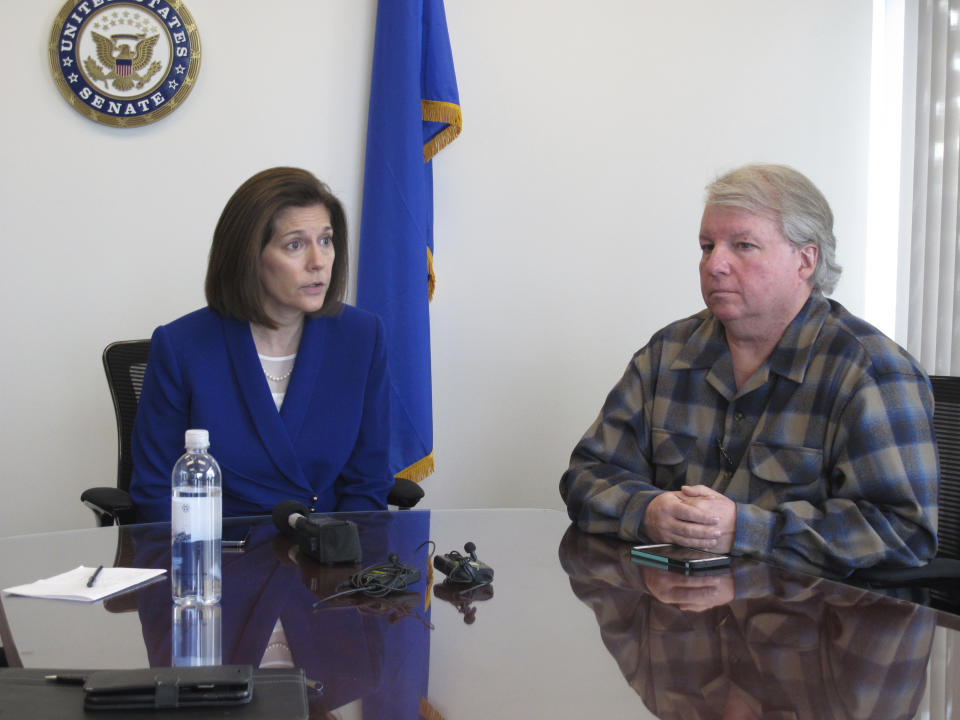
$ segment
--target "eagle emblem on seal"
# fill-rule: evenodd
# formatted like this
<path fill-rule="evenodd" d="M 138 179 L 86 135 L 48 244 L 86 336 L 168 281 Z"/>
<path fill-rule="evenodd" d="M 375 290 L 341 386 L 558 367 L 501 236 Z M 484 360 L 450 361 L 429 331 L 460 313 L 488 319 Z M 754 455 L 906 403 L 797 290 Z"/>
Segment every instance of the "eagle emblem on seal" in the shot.
<path fill-rule="evenodd" d="M 162 64 L 158 61 L 151 62 L 159 34 L 148 37 L 144 34 L 118 34 L 107 37 L 96 32 L 91 32 L 96 48 L 97 60 L 88 56 L 84 62 L 84 68 L 92 79 L 106 82 L 108 87 L 111 82 L 117 91 L 128 91 L 134 88 L 141 89 L 158 72 L 162 69 Z M 135 42 L 133 49 L 130 45 Z M 145 71 L 140 73 L 145 66 Z"/>

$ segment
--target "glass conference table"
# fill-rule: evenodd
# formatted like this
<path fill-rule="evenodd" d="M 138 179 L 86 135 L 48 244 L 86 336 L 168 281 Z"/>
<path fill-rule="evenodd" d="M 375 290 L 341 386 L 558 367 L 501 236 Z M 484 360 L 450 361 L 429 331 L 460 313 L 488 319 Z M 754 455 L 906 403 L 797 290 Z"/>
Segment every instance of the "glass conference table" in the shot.
<path fill-rule="evenodd" d="M 114 668 L 160 666 L 203 660 L 255 665 L 276 661 L 277 631 L 282 629 L 280 660 L 301 668 L 319 689 L 310 696 L 313 717 L 454 720 L 477 718 L 960 718 L 960 616 L 903 598 L 926 599 L 917 589 L 880 593 L 736 558 L 728 570 L 690 577 L 633 563 L 626 543 L 582 534 L 561 511 L 511 509 L 385 512 L 346 516 L 359 524 L 365 566 L 385 560 L 390 553 L 421 570 L 421 580 L 386 598 L 346 596 L 319 603 L 362 566 L 322 566 L 299 554 L 294 542 L 277 534 L 269 518 L 251 519 L 252 535 L 244 551 L 224 553 L 224 596 L 221 603 L 189 627 L 171 606 L 169 578 L 91 604 L 2 595 L 0 630 L 10 665 L 28 668 Z M 22 584 L 81 566 L 169 567 L 169 525 L 153 524 L 0 538 L 0 589 Z M 439 571 L 429 578 L 428 539 L 442 555 L 474 541 L 478 557 L 496 570 L 493 584 L 464 593 L 444 585 Z"/>

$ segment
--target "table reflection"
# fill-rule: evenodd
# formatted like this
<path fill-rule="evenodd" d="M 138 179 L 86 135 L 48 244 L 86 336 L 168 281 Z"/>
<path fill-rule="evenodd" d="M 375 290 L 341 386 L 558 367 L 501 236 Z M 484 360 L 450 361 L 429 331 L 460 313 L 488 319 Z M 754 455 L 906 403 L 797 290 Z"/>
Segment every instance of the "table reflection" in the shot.
<path fill-rule="evenodd" d="M 176 667 L 185 666 L 209 666 L 222 664 L 221 609 L 219 604 L 209 605 L 180 605 L 174 604 L 172 608 L 172 652 L 171 665 Z"/>
<path fill-rule="evenodd" d="M 562 539 L 558 554 L 575 595 L 594 611 L 605 646 L 617 662 L 625 678 L 658 719 L 835 718 L 913 718 L 925 691 L 925 674 L 936 625 L 936 613 L 930 609 L 822 579 L 784 572 L 763 564 L 735 560 L 732 567 L 712 574 L 688 576 L 632 562 L 629 544 L 584 533 L 572 526 Z"/>
<path fill-rule="evenodd" d="M 326 712 L 359 701 L 365 717 L 417 719 L 420 699 L 426 696 L 429 665 L 429 610 L 423 607 L 427 551 L 419 547 L 429 536 L 429 513 L 382 513 L 357 519 L 364 554 L 363 565 L 324 566 L 300 554 L 294 541 L 277 534 L 271 523 L 255 522 L 245 550 L 223 554 L 223 600 L 211 616 L 183 618 L 175 625 L 169 581 L 148 586 L 135 594 L 135 609 L 139 615 L 151 667 L 214 660 L 227 664 L 249 664 L 255 667 L 300 667 L 316 689 L 311 700 L 311 717 L 322 717 Z M 378 599 L 355 594 L 313 605 L 336 592 L 337 586 L 364 566 L 385 560 L 390 551 L 421 570 L 421 580 L 406 591 Z M 165 524 L 125 527 L 123 564 L 139 567 L 165 567 L 169 562 L 169 529 Z"/>

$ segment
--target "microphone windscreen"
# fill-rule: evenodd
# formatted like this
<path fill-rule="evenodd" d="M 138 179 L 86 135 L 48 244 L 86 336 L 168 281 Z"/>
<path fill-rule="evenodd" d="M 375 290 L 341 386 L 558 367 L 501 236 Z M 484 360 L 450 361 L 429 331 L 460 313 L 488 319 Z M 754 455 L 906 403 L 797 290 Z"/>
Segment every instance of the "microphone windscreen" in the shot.
<path fill-rule="evenodd" d="M 272 518 L 275 526 L 281 534 L 288 536 L 295 536 L 295 532 L 289 523 L 289 517 L 293 514 L 300 514 L 308 518 L 310 513 L 309 508 L 304 504 L 294 500 L 286 500 L 277 504 L 272 512 Z"/>

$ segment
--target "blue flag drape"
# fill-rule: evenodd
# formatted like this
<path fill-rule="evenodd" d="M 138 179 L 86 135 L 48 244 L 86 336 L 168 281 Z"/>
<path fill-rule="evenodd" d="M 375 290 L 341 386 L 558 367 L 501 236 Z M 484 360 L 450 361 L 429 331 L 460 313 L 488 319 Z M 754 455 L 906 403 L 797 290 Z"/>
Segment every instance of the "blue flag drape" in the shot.
<path fill-rule="evenodd" d="M 433 447 L 429 299 L 433 289 L 433 183 L 431 158 L 459 134 L 462 124 L 457 87 L 442 0 L 381 0 L 378 4 L 369 109 L 359 249 L 357 305 L 380 315 L 386 328 L 392 389 L 391 406 L 391 468 L 395 475 L 418 481 L 433 471 Z"/>

